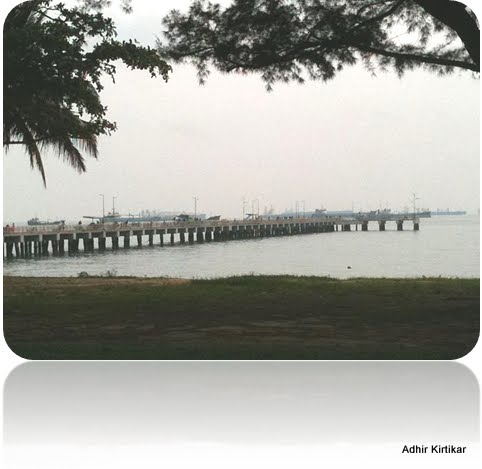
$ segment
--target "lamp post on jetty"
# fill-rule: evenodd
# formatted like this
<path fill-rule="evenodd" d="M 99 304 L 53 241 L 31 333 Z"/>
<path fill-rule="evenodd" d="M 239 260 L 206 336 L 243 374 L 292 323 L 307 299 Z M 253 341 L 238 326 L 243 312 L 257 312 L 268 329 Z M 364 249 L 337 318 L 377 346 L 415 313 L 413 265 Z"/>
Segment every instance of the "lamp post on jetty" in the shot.
<path fill-rule="evenodd" d="M 117 197 L 118 196 L 113 196 L 112 200 L 113 206 L 112 210 L 113 210 L 112 214 L 115 218 L 115 200 Z"/>
<path fill-rule="evenodd" d="M 102 197 L 102 223 L 104 223 L 105 215 L 105 199 L 104 194 L 99 194 L 100 197 Z"/>
<path fill-rule="evenodd" d="M 418 231 L 419 229 L 419 221 L 416 214 L 416 200 L 419 200 L 415 193 L 412 193 L 413 197 L 413 227 L 414 231 Z"/>
<path fill-rule="evenodd" d="M 416 200 L 420 200 L 418 199 L 420 198 L 416 197 L 416 193 L 412 193 L 413 207 L 413 215 L 414 221 L 416 218 Z"/>
<path fill-rule="evenodd" d="M 194 201 L 194 219 L 198 218 L 197 217 L 197 203 L 198 197 L 196 196 L 193 197 Z"/>
<path fill-rule="evenodd" d="M 253 205 L 255 201 L 256 203 L 257 210 L 256 212 L 258 219 L 259 217 L 259 199 L 256 199 L 253 201 Z M 254 213 L 254 210 L 253 211 Z"/>

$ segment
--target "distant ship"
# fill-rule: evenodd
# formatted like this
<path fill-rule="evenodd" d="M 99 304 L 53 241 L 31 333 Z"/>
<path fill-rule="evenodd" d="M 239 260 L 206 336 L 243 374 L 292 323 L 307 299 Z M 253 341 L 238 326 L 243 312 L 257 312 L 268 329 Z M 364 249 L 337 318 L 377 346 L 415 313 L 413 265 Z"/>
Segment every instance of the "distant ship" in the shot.
<path fill-rule="evenodd" d="M 131 223 L 162 222 L 183 221 L 194 220 L 194 217 L 188 214 L 180 214 L 176 216 L 170 215 L 164 215 L 144 216 L 140 215 L 136 216 L 131 214 L 123 216 L 116 212 L 115 214 L 109 213 L 104 216 L 82 216 L 85 218 L 92 220 L 92 223 L 102 223 L 100 222 L 109 223 Z M 199 214 L 196 219 L 201 220 L 205 219 L 205 214 Z M 220 216 L 210 218 L 215 220 L 220 218 Z"/>
<path fill-rule="evenodd" d="M 145 222 L 164 221 L 172 218 L 173 217 L 153 216 L 133 216 L 131 215 L 123 216 L 116 213 L 115 215 L 109 214 L 105 215 L 104 217 L 100 216 L 83 216 L 83 218 L 91 219 L 92 221 L 96 220 L 99 222 L 110 223 L 134 223 Z"/>
<path fill-rule="evenodd" d="M 52 225 L 65 224 L 65 220 L 49 221 L 42 221 L 38 218 L 37 217 L 30 219 L 26 222 L 29 226 L 48 225 Z"/>
<path fill-rule="evenodd" d="M 437 209 L 436 211 L 431 212 L 434 216 L 438 215 L 443 216 L 462 215 L 466 215 L 466 211 L 451 211 L 447 209 L 448 210 L 441 210 Z"/>

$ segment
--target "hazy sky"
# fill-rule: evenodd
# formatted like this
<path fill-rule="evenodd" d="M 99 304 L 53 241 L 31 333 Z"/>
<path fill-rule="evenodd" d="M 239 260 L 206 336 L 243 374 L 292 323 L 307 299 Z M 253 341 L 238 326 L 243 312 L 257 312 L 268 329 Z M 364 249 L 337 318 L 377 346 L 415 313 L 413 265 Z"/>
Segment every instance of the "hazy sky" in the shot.
<path fill-rule="evenodd" d="M 480 82 L 468 73 L 458 72 L 446 78 L 419 71 L 407 73 L 401 80 L 392 72 L 374 77 L 360 67 L 348 68 L 329 83 L 308 82 L 304 85 L 276 84 L 273 92 L 267 93 L 259 76 L 220 75 L 214 71 L 204 87 L 198 85 L 195 70 L 188 66 L 174 66 L 168 83 L 150 78 L 148 73 L 128 71 L 119 67 L 115 85 L 107 81 L 102 100 L 109 108 L 109 118 L 118 122 L 118 132 L 100 140 L 100 158 L 87 160 L 87 173 L 80 175 L 52 154 L 44 157 L 48 187 L 44 188 L 39 172 L 30 169 L 28 158 L 19 148 L 4 155 L 4 222 L 25 221 L 31 217 L 77 219 L 83 215 L 99 215 L 103 209 L 100 194 L 105 194 L 106 206 L 110 209 L 113 195 L 117 196 L 116 207 L 122 214 L 148 209 L 193 211 L 193 195 L 198 197 L 198 212 L 233 217 L 241 217 L 243 195 L 248 202 L 259 198 L 260 209 L 273 205 L 279 211 L 295 206 L 295 202 L 304 200 L 307 210 L 323 206 L 329 209 L 377 209 L 380 205 L 396 209 L 408 206 L 412 192 L 417 192 L 422 207 L 476 210 L 479 206 L 479 92 Z M 175 0 L 156 2 L 133 0 L 134 13 L 126 15 L 113 8 L 120 36 L 136 38 L 143 44 L 152 44 L 162 31 L 161 17 L 173 7 L 181 9 L 190 2 Z"/>

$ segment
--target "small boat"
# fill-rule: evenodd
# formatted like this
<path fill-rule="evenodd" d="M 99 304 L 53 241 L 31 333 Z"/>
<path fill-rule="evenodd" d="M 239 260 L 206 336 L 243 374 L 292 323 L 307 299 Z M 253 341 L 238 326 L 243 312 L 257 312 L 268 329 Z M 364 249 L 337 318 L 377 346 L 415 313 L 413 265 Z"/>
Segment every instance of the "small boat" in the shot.
<path fill-rule="evenodd" d="M 190 215 L 186 214 L 179 214 L 178 216 L 174 217 L 174 221 L 188 221 L 192 219 L 192 217 Z"/>
<path fill-rule="evenodd" d="M 38 218 L 37 217 L 30 219 L 26 222 L 29 226 L 48 225 L 54 225 L 65 224 L 65 220 L 47 221 L 42 221 Z"/>

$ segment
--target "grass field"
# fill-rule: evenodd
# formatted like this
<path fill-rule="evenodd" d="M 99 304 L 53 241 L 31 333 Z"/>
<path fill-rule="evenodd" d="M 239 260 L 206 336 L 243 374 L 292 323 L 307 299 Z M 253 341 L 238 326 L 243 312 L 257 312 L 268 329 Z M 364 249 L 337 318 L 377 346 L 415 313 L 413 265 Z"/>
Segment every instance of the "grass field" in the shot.
<path fill-rule="evenodd" d="M 212 280 L 186 280 L 119 277 L 51 278 L 4 277 L 4 335 L 11 349 L 20 356 L 32 359 L 455 359 L 469 353 L 479 336 L 480 280 L 431 278 L 415 279 L 360 279 L 340 280 L 316 277 L 267 276 L 247 276 Z"/>

